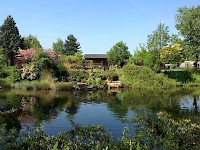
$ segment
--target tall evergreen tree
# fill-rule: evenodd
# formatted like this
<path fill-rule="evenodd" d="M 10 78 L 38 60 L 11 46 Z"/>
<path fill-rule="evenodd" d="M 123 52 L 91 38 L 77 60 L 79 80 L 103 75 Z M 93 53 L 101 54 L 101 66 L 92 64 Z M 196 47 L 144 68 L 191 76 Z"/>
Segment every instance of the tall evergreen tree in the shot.
<path fill-rule="evenodd" d="M 65 54 L 68 55 L 73 55 L 78 52 L 83 52 L 80 50 L 81 46 L 80 48 L 80 43 L 76 41 L 78 40 L 72 35 L 68 35 L 67 39 L 65 41 L 64 46 Z"/>
<path fill-rule="evenodd" d="M 14 17 L 8 16 L 5 20 L 3 25 L 1 26 L 0 27 L 0 47 L 3 48 L 4 52 L 9 60 L 9 64 L 12 65 L 14 65 L 14 60 L 15 56 L 17 53 L 20 46 L 21 41 L 19 33 L 19 31 L 13 18 Z"/>

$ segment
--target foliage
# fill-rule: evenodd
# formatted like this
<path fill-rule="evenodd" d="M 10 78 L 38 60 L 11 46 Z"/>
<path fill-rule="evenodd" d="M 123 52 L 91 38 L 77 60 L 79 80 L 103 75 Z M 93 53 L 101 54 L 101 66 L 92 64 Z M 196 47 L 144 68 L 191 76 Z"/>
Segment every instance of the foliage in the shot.
<path fill-rule="evenodd" d="M 177 63 L 181 62 L 181 58 L 182 58 L 180 54 L 182 50 L 181 45 L 179 44 L 175 44 L 173 45 L 168 45 L 163 47 L 160 51 L 160 61 L 163 63 L 168 63 L 172 64 L 173 63 Z"/>
<path fill-rule="evenodd" d="M 29 64 L 25 65 L 21 68 L 22 74 L 21 72 L 21 77 L 24 81 L 24 79 L 29 80 L 33 80 L 37 79 L 39 74 L 35 67 L 35 65 L 27 65 Z"/>
<path fill-rule="evenodd" d="M 83 56 L 81 52 L 76 52 L 78 53 L 75 53 L 73 58 L 77 63 L 79 65 L 83 65 L 84 64 L 84 60 Z"/>
<path fill-rule="evenodd" d="M 160 23 L 157 27 L 155 31 L 152 31 L 154 32 L 150 35 L 148 35 L 147 44 L 147 46 L 148 50 L 152 51 L 157 52 L 169 43 L 170 36 L 169 35 L 169 27 L 167 26 L 165 26 L 165 24 Z"/>
<path fill-rule="evenodd" d="M 140 49 L 137 49 L 132 57 L 130 57 L 129 62 L 130 63 L 138 65 L 143 65 L 148 67 L 153 68 L 154 64 L 153 60 L 154 58 L 153 53 L 152 53 L 149 51 L 148 50 L 145 45 L 140 45 Z"/>
<path fill-rule="evenodd" d="M 53 63 L 56 63 L 58 56 L 56 52 L 50 49 L 49 48 L 46 52 Z"/>
<path fill-rule="evenodd" d="M 77 39 L 72 35 L 68 35 L 66 41 L 65 39 L 64 48 L 64 52 L 65 50 L 64 54 L 69 55 L 73 55 L 78 52 L 81 52 L 80 47 L 81 49 L 80 44 L 81 43 L 77 42 Z"/>
<path fill-rule="evenodd" d="M 122 70 L 123 70 L 122 82 L 125 86 L 129 86 L 133 88 L 153 88 L 153 89 L 158 88 L 168 88 L 176 86 L 177 82 L 173 80 L 168 78 L 162 74 L 158 74 L 151 69 L 144 66 L 138 66 L 129 64 L 125 66 L 124 66 Z"/>
<path fill-rule="evenodd" d="M 72 90 L 73 88 L 74 83 L 72 82 L 57 82 L 59 83 L 55 83 L 55 90 L 59 91 L 68 90 Z"/>
<path fill-rule="evenodd" d="M 58 63 L 54 64 L 52 68 L 54 72 L 54 76 L 60 81 L 67 81 L 68 77 L 69 77 L 69 73 L 65 67 L 61 64 L 56 64 Z"/>
<path fill-rule="evenodd" d="M 2 80 L 8 84 L 11 84 L 21 80 L 21 72 L 18 68 L 17 70 L 14 66 L 10 66 L 8 67 L 7 67 L 2 70 L 1 70 L 0 74 L 0 78 L 2 78 Z"/>
<path fill-rule="evenodd" d="M 20 48 L 20 43 L 21 41 L 18 29 L 14 20 L 13 17 L 9 16 L 5 19 L 3 26 L 0 26 L 0 47 L 3 48 L 4 52 L 9 60 L 9 64 L 12 65 L 14 65 L 14 58 L 18 51 L 19 46 Z"/>
<path fill-rule="evenodd" d="M 160 62 L 159 57 L 160 59 L 159 52 L 162 48 L 168 44 L 170 39 L 168 26 L 165 26 L 165 24 L 160 23 L 157 27 L 155 31 L 150 35 L 148 35 L 147 44 L 147 49 L 152 53 L 150 54 L 154 57 L 150 58 L 152 59 L 151 62 L 153 62 L 154 66 L 153 69 L 157 71 L 161 70 L 160 69 Z"/>
<path fill-rule="evenodd" d="M 200 25 L 199 27 L 200 21 L 200 5 L 199 5 L 190 8 L 184 7 L 178 9 L 178 13 L 176 16 L 176 28 L 181 32 L 179 32 L 184 38 L 185 43 L 186 47 L 186 51 L 185 54 L 186 54 L 188 58 L 195 58 L 195 54 L 200 52 Z"/>
<path fill-rule="evenodd" d="M 21 133 L 21 138 L 16 138 L 17 134 L 16 130 L 11 130 L 7 133 L 5 127 L 1 126 L 1 136 L 4 137 L 0 142 L 0 146 L 4 146 L 1 148 L 14 149 L 72 149 L 76 150 L 81 149 L 91 149 L 104 150 L 108 149 L 117 150 L 134 150 L 143 149 L 147 150 L 154 149 L 190 149 L 188 150 L 198 149 L 200 145 L 199 143 L 200 141 L 199 134 L 200 136 L 200 125 L 192 122 L 188 119 L 173 119 L 170 115 L 165 112 L 158 112 L 156 116 L 148 117 L 137 117 L 130 120 L 123 120 L 130 123 L 134 128 L 134 132 L 131 131 L 129 127 L 124 128 L 122 132 L 122 137 L 115 143 L 113 139 L 109 131 L 108 131 L 103 127 L 99 125 L 81 126 L 75 123 L 70 119 L 73 128 L 67 131 L 62 131 L 56 136 L 50 136 L 45 134 L 42 126 L 41 125 L 31 129 L 29 128 Z"/>
<path fill-rule="evenodd" d="M 28 62 L 31 61 L 32 57 L 36 54 L 36 50 L 32 48 L 30 48 L 26 50 L 19 49 L 19 53 L 22 57 L 22 60 L 21 60 L 23 64 Z"/>
<path fill-rule="evenodd" d="M 6 57 L 8 56 L 5 55 L 3 51 L 4 51 L 1 47 L 0 50 L 0 68 L 1 72 L 0 70 L 1 73 L 2 69 L 6 67 L 7 65 L 7 58 Z"/>
<path fill-rule="evenodd" d="M 24 37 L 22 38 L 23 44 L 22 50 L 23 49 L 28 49 L 32 48 L 38 51 L 42 50 L 42 47 L 39 41 L 36 36 L 30 35 L 26 36 L 28 37 Z"/>
<path fill-rule="evenodd" d="M 68 80 L 71 81 L 81 81 L 82 79 L 86 79 L 86 81 L 88 77 L 85 70 L 78 70 L 80 71 L 73 70 L 69 70 L 69 76 Z"/>
<path fill-rule="evenodd" d="M 178 71 L 168 70 L 170 71 L 165 71 L 164 74 L 166 74 L 169 78 L 174 79 L 178 82 L 185 83 L 191 82 L 195 80 L 193 79 L 192 75 L 193 73 L 189 70 L 182 70 Z"/>
<path fill-rule="evenodd" d="M 107 57 L 108 61 L 114 65 L 118 65 L 123 66 L 124 61 L 128 59 L 131 55 L 129 51 L 128 50 L 128 46 L 127 48 L 126 44 L 121 41 L 117 43 L 110 49 L 111 50 L 107 52 Z"/>
<path fill-rule="evenodd" d="M 96 85 L 94 86 L 100 87 L 102 84 L 102 79 L 98 77 L 94 78 L 90 76 L 87 80 L 87 83 L 91 85 Z"/>
<path fill-rule="evenodd" d="M 155 147 L 159 147 L 161 146 L 165 149 L 197 149 L 199 146 L 200 125 L 190 122 L 192 121 L 188 119 L 176 120 L 171 118 L 170 115 L 164 112 L 158 112 L 156 120 L 147 120 L 146 125 L 148 130 L 144 131 L 149 134 L 148 135 L 150 140 L 152 143 L 154 138 L 155 142 L 150 144 Z"/>
<path fill-rule="evenodd" d="M 53 43 L 53 51 L 54 51 L 59 54 L 65 54 L 64 47 L 64 43 L 61 38 L 58 38 L 56 42 Z"/>
<path fill-rule="evenodd" d="M 5 150 L 10 149 L 14 149 L 16 148 L 16 144 L 15 144 L 18 134 L 17 130 L 13 128 L 9 130 L 7 130 L 5 124 L 4 124 L 0 126 L 0 149 Z"/>
<path fill-rule="evenodd" d="M 43 52 L 40 52 L 35 55 L 34 56 L 32 59 L 32 60 L 31 64 L 35 66 L 34 67 L 38 75 L 40 74 L 43 69 L 50 68 L 51 64 L 50 66 L 51 62 L 50 59 L 47 53 Z"/>
<path fill-rule="evenodd" d="M 32 90 L 48 90 L 53 89 L 52 84 L 52 83 L 46 80 L 36 80 L 32 81 L 25 81 L 17 82 L 13 85 L 15 89 L 19 89 Z"/>

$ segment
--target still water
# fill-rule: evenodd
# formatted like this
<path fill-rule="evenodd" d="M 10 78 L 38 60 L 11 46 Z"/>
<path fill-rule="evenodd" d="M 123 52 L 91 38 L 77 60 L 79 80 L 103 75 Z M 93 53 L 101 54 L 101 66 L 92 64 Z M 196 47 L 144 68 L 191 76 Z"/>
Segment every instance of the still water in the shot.
<path fill-rule="evenodd" d="M 70 117 L 75 123 L 82 125 L 90 125 L 101 124 L 112 133 L 115 139 L 121 136 L 121 132 L 124 127 L 131 126 L 127 123 L 124 123 L 123 119 L 130 119 L 136 116 L 150 116 L 155 114 L 160 111 L 165 111 L 169 113 L 174 117 L 179 118 L 189 118 L 200 123 L 200 89 L 175 89 L 160 91 L 161 90 L 147 91 L 142 90 L 120 91 L 114 91 L 82 92 L 74 91 L 69 92 L 47 91 L 33 91 L 11 90 L 0 90 L 0 112 L 14 108 L 16 111 L 12 114 L 8 114 L 0 113 L 0 124 L 6 124 L 8 129 L 14 127 L 21 130 L 26 128 L 26 126 L 33 126 L 37 123 L 43 123 L 45 132 L 50 135 L 55 135 L 62 131 L 72 128 L 71 122 L 67 119 Z"/>

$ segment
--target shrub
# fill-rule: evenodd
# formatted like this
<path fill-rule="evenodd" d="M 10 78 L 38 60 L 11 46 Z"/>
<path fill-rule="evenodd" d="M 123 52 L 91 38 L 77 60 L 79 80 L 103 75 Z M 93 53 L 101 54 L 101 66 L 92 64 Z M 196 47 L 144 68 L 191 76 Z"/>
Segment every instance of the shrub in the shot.
<path fill-rule="evenodd" d="M 123 71 L 122 82 L 125 86 L 129 86 L 133 88 L 167 88 L 175 86 L 178 84 L 177 82 L 164 76 L 164 74 L 159 74 L 155 72 L 151 69 L 144 66 L 138 66 L 129 64 L 125 66 L 124 65 Z"/>
<path fill-rule="evenodd" d="M 64 81 L 62 80 L 66 81 L 67 81 L 67 80 L 69 76 L 69 74 L 66 68 L 61 64 L 54 64 L 52 68 L 54 71 L 54 76 L 60 81 Z"/>
<path fill-rule="evenodd" d="M 21 80 L 21 71 L 20 70 L 15 68 L 16 67 L 9 67 L 4 70 L 5 71 L 4 74 L 5 76 L 4 77 L 7 82 L 13 83 Z"/>
<path fill-rule="evenodd" d="M 1 148 L 6 149 L 72 149 L 76 150 L 83 149 L 103 149 L 122 150 L 157 149 L 183 149 L 194 150 L 200 148 L 200 124 L 192 123 L 191 120 L 185 119 L 174 119 L 168 114 L 164 112 L 159 112 L 156 116 L 146 117 L 143 118 L 137 117 L 130 120 L 123 120 L 134 126 L 134 131 L 131 131 L 129 127 L 124 128 L 122 132 L 122 137 L 118 139 L 118 141 L 114 142 L 113 138 L 109 131 L 103 127 L 99 125 L 81 126 L 75 123 L 70 119 L 69 119 L 72 125 L 72 129 L 65 131 L 60 132 L 57 136 L 50 136 L 45 134 L 42 125 L 38 126 L 35 128 L 22 131 L 21 138 L 16 138 L 17 134 L 16 130 L 6 131 L 5 126 L 1 126 L 0 131 L 2 137 L 4 137 L 0 139 L 0 144 Z"/>
<path fill-rule="evenodd" d="M 68 90 L 72 90 L 73 88 L 74 83 L 70 82 L 57 82 L 59 83 L 55 83 L 55 88 L 57 91 Z"/>
<path fill-rule="evenodd" d="M 70 69 L 69 74 L 68 80 L 71 81 L 81 81 L 83 79 L 87 79 L 88 77 L 85 70 L 81 70 L 77 71 L 73 70 L 71 70 Z"/>
<path fill-rule="evenodd" d="M 174 79 L 178 82 L 185 83 L 191 82 L 195 80 L 193 78 L 192 75 L 192 71 L 188 70 L 181 70 L 177 71 L 175 70 L 176 71 L 172 70 L 168 70 L 170 71 L 165 71 L 164 74 L 166 74 L 169 78 Z"/>
<path fill-rule="evenodd" d="M 97 77 L 98 78 L 94 78 L 90 76 L 87 81 L 88 84 L 98 86 L 96 87 L 101 87 L 102 83 L 102 79 Z"/>

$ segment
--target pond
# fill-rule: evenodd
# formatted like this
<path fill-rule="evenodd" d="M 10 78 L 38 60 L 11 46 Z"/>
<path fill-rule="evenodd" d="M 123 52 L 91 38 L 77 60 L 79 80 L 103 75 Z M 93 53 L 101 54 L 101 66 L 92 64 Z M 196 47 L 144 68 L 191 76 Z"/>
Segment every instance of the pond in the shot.
<path fill-rule="evenodd" d="M 0 90 L 0 112 L 14 108 L 16 111 L 12 114 L 6 114 L 0 113 L 0 124 L 6 124 L 8 129 L 14 127 L 20 130 L 24 129 L 28 126 L 33 126 L 37 123 L 42 123 L 46 134 L 55 135 L 62 131 L 72 128 L 71 123 L 68 118 L 70 118 L 76 123 L 82 125 L 91 125 L 99 124 L 103 125 L 106 129 L 110 130 L 114 137 L 114 139 L 121 137 L 121 133 L 123 128 L 130 125 L 122 120 L 125 119 L 130 119 L 136 116 L 150 116 L 155 114 L 160 111 L 165 111 L 169 113 L 174 117 L 183 118 L 190 118 L 196 122 L 200 122 L 200 89 L 195 88 L 191 89 L 184 89 L 180 88 L 176 89 L 147 91 L 142 90 L 120 91 L 103 91 L 91 92 L 65 91 L 61 92 L 55 91 L 33 91 L 11 90 Z"/>

